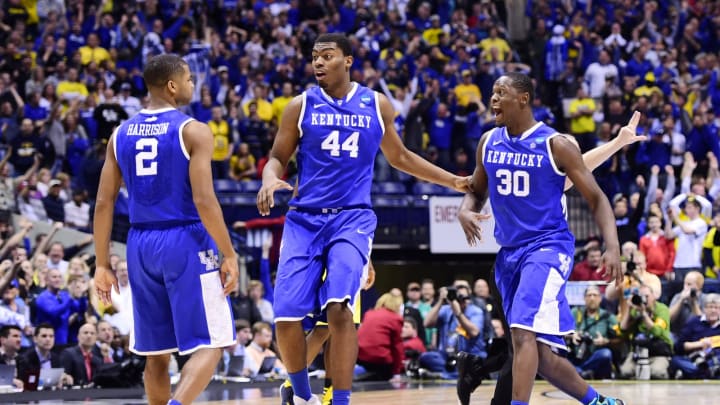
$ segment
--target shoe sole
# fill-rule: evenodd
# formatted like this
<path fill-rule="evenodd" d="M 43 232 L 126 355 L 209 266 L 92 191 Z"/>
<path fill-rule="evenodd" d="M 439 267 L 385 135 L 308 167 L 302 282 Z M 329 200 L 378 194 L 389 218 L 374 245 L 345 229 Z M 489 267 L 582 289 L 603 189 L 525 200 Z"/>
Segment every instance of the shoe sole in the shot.
<path fill-rule="evenodd" d="M 468 357 L 467 353 L 462 352 L 458 354 L 456 365 L 458 373 L 458 378 L 456 386 L 456 392 L 460 405 L 468 405 L 470 401 L 470 397 L 474 389 L 468 393 L 467 401 L 463 401 L 464 398 L 461 398 L 460 389 L 460 385 L 464 379 L 466 372 L 466 365 Z"/>

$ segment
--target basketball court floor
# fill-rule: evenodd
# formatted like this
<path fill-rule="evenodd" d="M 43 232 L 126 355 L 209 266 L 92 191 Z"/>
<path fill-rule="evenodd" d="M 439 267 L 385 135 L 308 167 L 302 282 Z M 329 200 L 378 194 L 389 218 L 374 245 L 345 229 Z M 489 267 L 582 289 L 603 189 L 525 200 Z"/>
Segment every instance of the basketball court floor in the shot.
<path fill-rule="evenodd" d="M 654 381 L 646 382 L 624 381 L 597 381 L 592 384 L 602 393 L 622 398 L 627 405 L 720 405 L 720 381 Z M 418 405 L 457 404 L 454 384 L 446 382 L 416 382 L 402 383 L 364 383 L 355 385 L 352 400 L 352 404 Z M 132 405 L 147 404 L 142 398 L 142 389 L 131 390 L 90 390 L 84 393 L 81 390 L 43 393 L 48 396 L 31 398 L 12 395 L 0 395 L 0 404 L 64 404 Z M 279 405 L 278 388 L 280 382 L 272 382 L 248 384 L 238 384 L 213 382 L 195 403 L 207 405 Z M 560 392 L 546 382 L 537 381 L 530 401 L 531 405 L 574 405 L 578 403 Z M 489 404 L 494 387 L 492 381 L 479 387 L 472 397 L 471 403 L 475 405 Z M 320 392 L 321 386 L 317 383 L 313 383 L 313 392 Z"/>

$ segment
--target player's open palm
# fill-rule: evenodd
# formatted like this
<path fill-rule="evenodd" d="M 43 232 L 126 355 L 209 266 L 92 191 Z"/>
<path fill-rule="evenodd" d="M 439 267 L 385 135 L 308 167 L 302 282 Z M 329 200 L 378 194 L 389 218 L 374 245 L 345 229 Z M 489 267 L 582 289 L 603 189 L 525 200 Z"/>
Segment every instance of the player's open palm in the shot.
<path fill-rule="evenodd" d="M 223 258 L 221 265 L 220 274 L 224 292 L 225 296 L 227 296 L 236 290 L 238 284 L 239 276 L 238 262 L 236 257 L 229 258 Z"/>
<path fill-rule="evenodd" d="M 119 292 L 119 287 L 118 280 L 114 271 L 107 267 L 99 265 L 96 269 L 94 277 L 94 285 L 99 299 L 106 305 L 111 305 L 111 290 L 113 287 L 118 294 Z"/>
<path fill-rule="evenodd" d="M 619 250 L 615 249 L 607 249 L 603 255 L 603 260 L 605 273 L 605 277 L 610 281 L 614 280 L 617 286 L 621 285 L 623 278 L 623 273 L 620 261 L 620 257 Z"/>
<path fill-rule="evenodd" d="M 275 179 L 274 181 L 268 182 L 263 181 L 263 184 L 257 195 L 257 205 L 259 212 L 262 216 L 266 216 L 270 214 L 270 209 L 274 207 L 274 192 L 280 189 L 293 190 L 292 186 L 286 182 L 280 179 Z"/>
<path fill-rule="evenodd" d="M 641 117 L 641 112 L 635 111 L 632 116 L 627 125 L 622 127 L 618 133 L 618 137 L 622 144 L 623 145 L 628 145 L 637 142 L 646 140 L 648 136 L 642 135 L 636 135 L 637 127 Z"/>
<path fill-rule="evenodd" d="M 476 246 L 477 243 L 482 241 L 482 229 L 479 223 L 482 221 L 488 220 L 492 216 L 489 214 L 478 213 L 465 209 L 461 209 L 458 214 L 458 219 L 461 225 L 467 241 L 470 246 Z"/>

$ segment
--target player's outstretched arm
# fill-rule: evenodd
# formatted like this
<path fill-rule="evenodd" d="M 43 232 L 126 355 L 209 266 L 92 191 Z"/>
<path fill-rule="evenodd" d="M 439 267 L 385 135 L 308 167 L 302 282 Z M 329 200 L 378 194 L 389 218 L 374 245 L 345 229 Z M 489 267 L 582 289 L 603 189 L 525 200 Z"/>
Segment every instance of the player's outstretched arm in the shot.
<path fill-rule="evenodd" d="M 112 134 L 108 141 L 105 161 L 101 172 L 94 216 L 93 234 L 95 243 L 96 265 L 96 271 L 94 277 L 94 284 L 100 300 L 107 305 L 111 304 L 111 288 L 115 288 L 119 292 L 117 278 L 111 269 L 109 257 L 110 241 L 115 203 L 122 181 L 122 175 L 115 156 L 114 145 L 116 134 Z"/>
<path fill-rule="evenodd" d="M 486 132 L 480 139 L 476 153 L 476 167 L 470 181 L 471 192 L 466 193 L 461 203 L 458 218 L 469 245 L 473 246 L 482 241 L 482 231 L 479 222 L 490 218 L 490 215 L 478 213 L 484 206 L 488 198 L 488 185 L 487 174 L 482 163 L 483 161 L 483 146 L 491 132 Z"/>
<path fill-rule="evenodd" d="M 552 154 L 558 168 L 564 170 L 586 200 L 593 215 L 602 232 L 606 248 L 604 256 L 606 274 L 611 275 L 619 286 L 623 276 L 620 264 L 620 251 L 614 215 L 609 202 L 607 198 L 598 185 L 589 169 L 585 165 L 579 151 L 572 141 L 568 140 L 565 136 L 556 136 L 550 139 Z"/>
<path fill-rule="evenodd" d="M 644 135 L 637 135 L 636 130 L 641 115 L 639 111 L 635 111 L 629 122 L 626 126 L 622 127 L 618 134 L 614 139 L 583 154 L 582 157 L 585 165 L 591 172 L 595 169 L 625 146 L 638 142 L 644 141 L 648 138 Z M 566 177 L 565 190 L 572 188 L 573 184 L 569 178 Z"/>
<path fill-rule="evenodd" d="M 190 156 L 189 165 L 189 174 L 193 200 L 203 224 L 217 245 L 223 257 L 220 271 L 224 289 L 226 295 L 234 291 L 238 281 L 238 269 L 237 256 L 232 245 L 219 202 L 214 191 L 211 167 L 211 161 L 213 150 L 213 135 L 210 129 L 206 124 L 196 121 L 192 121 L 183 128 L 183 141 Z"/>
<path fill-rule="evenodd" d="M 284 110 L 279 128 L 270 153 L 269 159 L 263 170 L 262 177 L 262 186 L 258 193 L 256 201 L 259 213 L 263 216 L 270 215 L 270 209 L 274 207 L 274 192 L 279 189 L 293 190 L 293 187 L 281 179 L 289 160 L 295 152 L 298 144 L 300 135 L 298 124 L 303 104 L 303 94 L 293 98 Z"/>
<path fill-rule="evenodd" d="M 382 151 L 389 163 L 395 168 L 426 181 L 441 185 L 461 192 L 465 192 L 469 191 L 469 182 L 467 177 L 457 176 L 443 169 L 432 164 L 413 152 L 407 149 L 396 132 L 394 125 L 394 118 L 395 112 L 389 100 L 383 94 L 378 94 L 378 98 L 383 121 L 384 122 L 385 132 L 381 144 Z"/>

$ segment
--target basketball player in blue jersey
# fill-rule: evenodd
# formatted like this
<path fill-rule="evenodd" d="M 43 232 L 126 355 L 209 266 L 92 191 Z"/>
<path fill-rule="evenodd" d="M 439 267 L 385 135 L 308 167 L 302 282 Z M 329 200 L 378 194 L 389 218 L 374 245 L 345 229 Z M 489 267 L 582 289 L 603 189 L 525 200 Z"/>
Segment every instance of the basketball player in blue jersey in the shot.
<path fill-rule="evenodd" d="M 211 172 L 213 137 L 209 127 L 180 112 L 177 107 L 190 101 L 194 86 L 187 63 L 176 55 L 162 55 L 152 58 L 146 65 L 143 76 L 150 93 L 149 106 L 119 126 L 109 139 L 106 159 L 101 175 L 94 220 L 97 266 L 94 280 L 100 299 L 109 305 L 111 289 L 118 290 L 117 279 L 109 264 L 109 248 L 114 205 L 120 185 L 124 180 L 128 190 L 131 228 L 127 240 L 127 261 L 133 300 L 134 332 L 131 336 L 131 352 L 147 356 L 144 378 L 146 394 L 150 405 L 190 404 L 206 387 L 222 354 L 222 348 L 235 343 L 235 333 L 228 294 L 236 288 L 238 277 L 237 259 L 213 187 Z M 172 397 L 168 370 L 171 353 L 193 354 L 183 368 L 181 379 Z M 217 248 L 223 256 L 220 263 Z"/>
<path fill-rule="evenodd" d="M 480 211 L 489 197 L 496 223 L 495 237 L 501 248 L 495 263 L 495 280 L 502 298 L 505 315 L 510 328 L 514 355 L 512 369 L 512 405 L 527 405 L 530 399 L 534 378 L 538 372 L 547 380 L 585 405 L 623 405 L 622 400 L 601 396 L 581 378 L 573 366 L 553 351 L 567 350 L 562 336 L 574 332 L 573 321 L 565 294 L 565 285 L 572 267 L 574 240 L 566 222 L 563 192 L 567 177 L 586 199 L 603 235 L 606 248 L 604 256 L 605 271 L 619 284 L 622 278 L 619 260 L 620 250 L 610 204 L 583 162 L 577 144 L 544 124 L 534 121 L 531 108 L 534 90 L 530 77 L 517 73 L 506 73 L 495 82 L 491 102 L 498 128 L 485 134 L 481 139 L 477 154 L 478 163 L 472 178 L 473 191 L 463 199 L 461 210 Z M 463 225 L 471 243 L 480 238 L 480 229 L 476 223 L 466 221 Z M 639 117 L 637 112 L 626 129 L 634 133 Z"/>
<path fill-rule="evenodd" d="M 276 282 L 274 306 L 278 344 L 292 383 L 295 404 L 318 403 L 318 398 L 311 394 L 307 375 L 305 337 L 300 320 L 319 309 L 326 312 L 332 343 L 330 348 L 333 376 L 333 405 L 345 405 L 349 403 L 353 372 L 357 354 L 357 335 L 353 320 L 354 299 L 364 282 L 376 221 L 370 202 L 374 160 L 379 148 L 394 167 L 425 180 L 461 191 L 468 190 L 467 179 L 452 174 L 433 165 L 405 148 L 393 127 L 394 111 L 387 98 L 350 80 L 349 70 L 353 62 L 350 41 L 343 34 L 322 34 L 316 40 L 312 51 L 313 67 L 319 86 L 310 89 L 292 100 L 287 106 L 268 162 L 263 172 L 263 185 L 256 198 L 260 215 L 268 215 L 274 204 L 273 193 L 279 189 L 292 189 L 291 185 L 279 179 L 296 148 L 299 173 L 298 195 L 290 201 L 291 208 L 286 217 Z M 320 282 L 325 267 L 327 272 L 325 281 Z"/>

